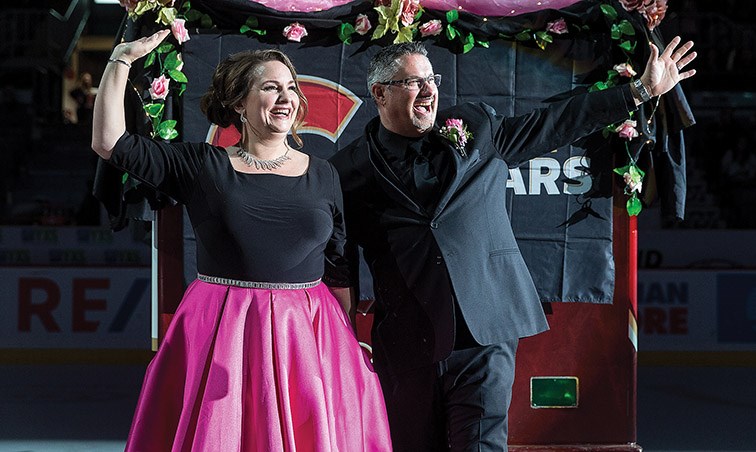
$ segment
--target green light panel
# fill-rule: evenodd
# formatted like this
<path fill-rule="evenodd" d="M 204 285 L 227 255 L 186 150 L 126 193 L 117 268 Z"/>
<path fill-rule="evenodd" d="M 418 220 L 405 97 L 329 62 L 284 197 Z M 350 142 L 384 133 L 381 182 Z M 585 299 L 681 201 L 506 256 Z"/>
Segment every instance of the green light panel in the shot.
<path fill-rule="evenodd" d="M 531 377 L 530 384 L 530 399 L 532 408 L 576 408 L 578 404 L 579 385 L 577 377 L 571 376 L 554 376 L 550 377 Z"/>

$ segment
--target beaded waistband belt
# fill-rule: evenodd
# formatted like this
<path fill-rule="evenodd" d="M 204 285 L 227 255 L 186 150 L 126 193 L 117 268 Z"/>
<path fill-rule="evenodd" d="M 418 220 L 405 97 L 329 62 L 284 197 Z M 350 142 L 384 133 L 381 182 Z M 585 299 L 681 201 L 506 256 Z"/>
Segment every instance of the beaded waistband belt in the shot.
<path fill-rule="evenodd" d="M 322 281 L 319 279 L 314 281 L 301 283 L 282 283 L 262 282 L 246 281 L 198 274 L 197 278 L 202 281 L 215 284 L 237 286 L 235 287 L 262 289 L 305 289 L 317 286 Z"/>

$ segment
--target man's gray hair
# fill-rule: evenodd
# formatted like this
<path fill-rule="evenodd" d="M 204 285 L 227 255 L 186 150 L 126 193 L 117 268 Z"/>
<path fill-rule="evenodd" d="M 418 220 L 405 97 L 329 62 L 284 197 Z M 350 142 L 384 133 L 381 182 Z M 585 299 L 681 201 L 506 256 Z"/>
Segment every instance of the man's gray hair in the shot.
<path fill-rule="evenodd" d="M 367 87 L 372 97 L 372 86 L 377 83 L 389 81 L 401 68 L 399 60 L 402 56 L 417 54 L 427 57 L 428 51 L 421 42 L 417 41 L 408 42 L 389 45 L 383 48 L 373 56 L 370 62 L 367 77 Z"/>

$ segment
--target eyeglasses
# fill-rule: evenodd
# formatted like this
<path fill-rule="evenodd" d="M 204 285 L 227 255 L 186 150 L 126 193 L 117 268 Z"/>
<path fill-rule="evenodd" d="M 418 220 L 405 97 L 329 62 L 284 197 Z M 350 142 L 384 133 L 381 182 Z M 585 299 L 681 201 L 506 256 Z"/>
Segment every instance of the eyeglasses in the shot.
<path fill-rule="evenodd" d="M 415 77 L 398 80 L 392 80 L 384 82 L 379 82 L 379 84 L 384 85 L 401 86 L 410 91 L 418 91 L 425 87 L 425 85 L 433 83 L 436 87 L 440 86 L 442 76 L 439 74 L 435 74 L 427 77 Z"/>

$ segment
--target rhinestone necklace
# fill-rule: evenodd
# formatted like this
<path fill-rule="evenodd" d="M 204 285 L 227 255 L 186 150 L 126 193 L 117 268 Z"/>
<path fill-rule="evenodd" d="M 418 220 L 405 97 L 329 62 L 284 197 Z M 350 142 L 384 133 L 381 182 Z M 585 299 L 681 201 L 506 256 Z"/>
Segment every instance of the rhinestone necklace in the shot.
<path fill-rule="evenodd" d="M 290 148 L 287 143 L 285 153 L 278 157 L 268 160 L 259 159 L 254 156 L 242 148 L 239 142 L 239 147 L 236 153 L 247 166 L 256 168 L 257 169 L 272 171 L 282 166 L 287 161 L 291 159 L 288 155 Z"/>

